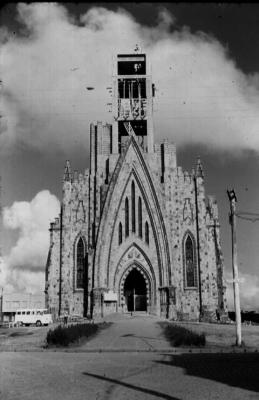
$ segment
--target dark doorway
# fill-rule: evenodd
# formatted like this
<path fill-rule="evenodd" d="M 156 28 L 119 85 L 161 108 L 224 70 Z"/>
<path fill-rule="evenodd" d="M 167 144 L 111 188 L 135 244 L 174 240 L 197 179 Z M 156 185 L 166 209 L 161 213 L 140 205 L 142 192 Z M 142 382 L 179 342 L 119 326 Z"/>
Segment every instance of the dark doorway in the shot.
<path fill-rule="evenodd" d="M 142 274 L 138 270 L 134 268 L 129 274 L 125 280 L 124 289 L 124 294 L 125 298 L 126 306 L 129 312 L 134 311 L 147 311 L 147 289 L 145 280 Z"/>

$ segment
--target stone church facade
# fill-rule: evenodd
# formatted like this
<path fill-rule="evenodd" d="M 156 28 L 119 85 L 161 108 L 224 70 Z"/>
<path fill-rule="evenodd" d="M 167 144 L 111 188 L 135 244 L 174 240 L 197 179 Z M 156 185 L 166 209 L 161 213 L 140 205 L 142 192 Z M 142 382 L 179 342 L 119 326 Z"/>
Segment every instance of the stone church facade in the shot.
<path fill-rule="evenodd" d="M 154 143 L 153 120 L 153 98 L 155 91 L 145 54 L 119 54 L 114 63 L 112 97 L 113 124 L 98 123 L 90 125 L 90 168 L 83 173 L 72 172 L 69 160 L 66 164 L 63 181 L 63 195 L 60 214 L 50 226 L 50 245 L 46 268 L 46 305 L 56 317 L 67 311 L 71 315 L 91 316 L 119 312 L 144 311 L 169 318 L 194 320 L 215 318 L 215 313 L 224 314 L 226 310 L 225 288 L 223 282 L 223 259 L 221 251 L 217 203 L 212 196 L 206 197 L 205 193 L 203 169 L 199 158 L 195 169 L 190 174 L 177 165 L 175 145 L 166 140 L 161 143 Z"/>

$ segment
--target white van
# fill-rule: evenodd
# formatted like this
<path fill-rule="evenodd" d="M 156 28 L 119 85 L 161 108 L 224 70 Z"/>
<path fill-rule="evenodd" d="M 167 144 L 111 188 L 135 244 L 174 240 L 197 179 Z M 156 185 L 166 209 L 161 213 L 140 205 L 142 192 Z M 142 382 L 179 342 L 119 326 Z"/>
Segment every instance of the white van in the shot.
<path fill-rule="evenodd" d="M 34 324 L 37 326 L 47 325 L 53 322 L 52 320 L 52 316 L 48 311 L 47 309 L 25 309 L 21 310 L 16 310 L 15 315 L 14 323 L 16 326 L 19 325 L 27 325 Z"/>

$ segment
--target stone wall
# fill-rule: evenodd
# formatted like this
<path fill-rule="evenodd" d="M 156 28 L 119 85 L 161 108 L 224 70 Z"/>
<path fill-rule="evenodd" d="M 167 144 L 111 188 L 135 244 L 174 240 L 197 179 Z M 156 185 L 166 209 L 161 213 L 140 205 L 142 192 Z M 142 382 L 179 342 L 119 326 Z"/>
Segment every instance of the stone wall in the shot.
<path fill-rule="evenodd" d="M 143 153 L 132 137 L 121 155 L 113 154 L 112 134 L 110 125 L 91 125 L 90 133 L 91 143 L 91 155 L 90 170 L 86 170 L 84 174 L 72 172 L 68 162 L 66 166 L 63 184 L 62 215 L 50 227 L 50 248 L 46 271 L 46 296 L 47 304 L 54 313 L 67 311 L 71 314 L 83 314 L 84 290 L 76 288 L 75 282 L 76 272 L 76 248 L 79 237 L 83 238 L 88 258 L 88 305 L 91 301 L 90 294 L 94 287 L 95 312 L 105 312 L 101 303 L 101 293 L 106 290 L 117 291 L 120 297 L 119 279 L 133 261 L 141 266 L 151 278 L 152 300 L 149 310 L 159 315 L 165 307 L 159 303 L 166 288 L 173 287 L 175 291 L 175 300 L 170 302 L 169 317 L 196 320 L 200 317 L 200 297 L 206 314 L 214 315 L 216 308 L 226 308 L 225 289 L 223 283 L 223 258 L 220 246 L 217 203 L 213 198 L 206 199 L 202 166 L 199 160 L 195 171 L 188 173 L 177 166 L 175 146 L 167 141 L 154 145 L 154 152 Z M 188 233 L 195 243 L 196 285 L 192 288 L 185 288 L 184 239 Z M 129 207 L 129 236 L 125 238 L 125 198 L 131 199 L 131 185 L 134 180 L 135 196 L 136 230 L 132 233 L 131 218 L 131 207 Z M 138 231 L 138 200 L 140 196 L 142 207 L 142 238 Z M 145 242 L 145 222 L 149 225 L 149 244 Z M 122 244 L 118 242 L 119 223 L 122 223 Z M 116 309 L 121 312 L 119 297 Z M 60 276 L 61 265 L 61 295 L 59 292 Z"/>

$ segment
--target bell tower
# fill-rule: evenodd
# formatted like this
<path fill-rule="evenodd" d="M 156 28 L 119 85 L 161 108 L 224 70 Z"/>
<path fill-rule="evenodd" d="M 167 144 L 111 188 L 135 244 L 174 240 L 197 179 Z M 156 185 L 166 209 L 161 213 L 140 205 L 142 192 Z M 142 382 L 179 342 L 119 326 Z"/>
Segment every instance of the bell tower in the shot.
<path fill-rule="evenodd" d="M 112 110 L 113 116 L 112 143 L 112 153 L 121 153 L 127 141 L 128 136 L 133 136 L 144 152 L 153 153 L 153 98 L 155 89 L 151 79 L 151 67 L 147 63 L 146 58 L 146 54 L 141 53 L 137 45 L 134 54 L 118 54 L 115 59 L 113 65 L 113 97 Z"/>

